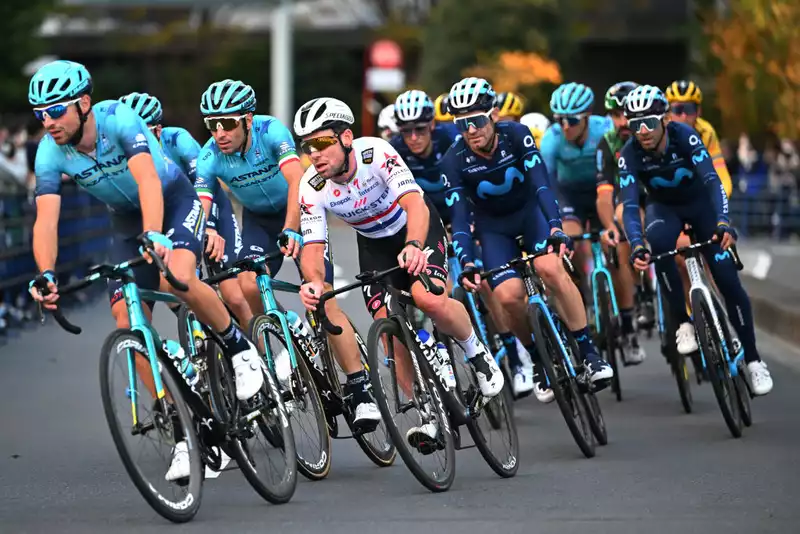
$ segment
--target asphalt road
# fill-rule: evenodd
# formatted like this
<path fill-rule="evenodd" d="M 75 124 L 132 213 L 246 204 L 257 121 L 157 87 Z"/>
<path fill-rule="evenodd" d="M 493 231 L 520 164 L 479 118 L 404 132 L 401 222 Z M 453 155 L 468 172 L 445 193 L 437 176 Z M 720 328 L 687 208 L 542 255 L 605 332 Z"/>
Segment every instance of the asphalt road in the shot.
<path fill-rule="evenodd" d="M 753 402 L 755 423 L 739 441 L 730 437 L 708 384 L 695 389 L 695 414 L 683 414 L 674 382 L 654 342 L 645 343 L 650 356 L 640 367 L 623 369 L 624 402 L 618 404 L 608 392 L 601 397 L 611 442 L 592 459 L 584 459 L 573 441 L 555 404 L 541 406 L 531 397 L 516 404 L 521 447 L 519 472 L 514 479 L 500 480 L 473 449 L 461 451 L 457 459 L 457 477 L 451 491 L 433 495 L 419 485 L 399 459 L 392 468 L 376 469 L 351 440 L 334 441 L 332 470 L 327 480 L 311 483 L 300 477 L 295 495 L 289 504 L 274 507 L 259 498 L 236 470 L 205 483 L 202 508 L 192 523 L 174 527 L 151 510 L 130 482 L 115 450 L 102 411 L 98 381 L 98 354 L 104 337 L 113 327 L 104 300 L 71 314 L 71 320 L 87 328 L 78 338 L 65 333 L 52 323 L 25 333 L 0 349 L 0 533 L 222 532 L 374 533 L 543 533 L 686 534 L 795 532 L 800 519 L 797 500 L 800 495 L 800 389 L 794 386 L 800 372 L 800 354 L 776 340 L 760 339 L 761 350 L 773 370 L 776 386 L 771 395 Z M 336 228 L 334 240 L 340 283 L 353 276 L 357 263 L 352 235 Z M 369 324 L 359 292 L 342 301 L 365 335 Z M 172 314 L 162 311 L 156 313 L 156 324 L 164 332 L 174 334 Z M 287 264 L 283 274 L 289 281 L 296 278 Z"/>

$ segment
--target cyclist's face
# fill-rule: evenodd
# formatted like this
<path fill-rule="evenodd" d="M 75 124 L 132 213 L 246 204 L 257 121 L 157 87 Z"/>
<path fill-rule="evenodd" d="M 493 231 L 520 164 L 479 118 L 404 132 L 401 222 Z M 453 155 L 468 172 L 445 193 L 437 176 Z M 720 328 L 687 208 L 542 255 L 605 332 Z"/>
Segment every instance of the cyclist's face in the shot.
<path fill-rule="evenodd" d="M 332 142 L 336 137 L 335 132 L 331 129 L 316 132 L 303 138 L 302 146 L 307 146 L 312 147 L 308 154 L 315 169 L 320 175 L 327 179 L 334 178 L 342 168 L 344 163 L 345 153 L 342 147 L 342 144 L 350 146 L 353 140 L 353 134 L 351 130 L 346 130 L 339 135 L 338 140 Z M 318 140 L 315 144 L 314 140 Z"/>
<path fill-rule="evenodd" d="M 655 150 L 659 142 L 662 138 L 663 130 L 663 120 L 658 122 L 653 131 L 647 131 L 646 128 L 640 128 L 640 130 L 634 133 L 640 145 L 646 150 Z"/>
<path fill-rule="evenodd" d="M 431 143 L 431 134 L 434 128 L 434 122 L 429 123 L 409 124 L 400 127 L 400 132 L 404 141 L 411 152 L 417 155 L 424 154 L 427 150 Z"/>
<path fill-rule="evenodd" d="M 578 123 L 574 125 L 570 125 L 565 121 L 562 122 L 562 128 L 564 132 L 565 138 L 570 142 L 574 142 L 580 138 L 583 134 L 587 128 L 588 118 L 584 116 Z"/>
<path fill-rule="evenodd" d="M 675 103 L 671 104 L 670 116 L 671 120 L 685 124 L 694 128 L 698 117 L 699 117 L 699 106 L 692 102 L 688 103 Z"/>
<path fill-rule="evenodd" d="M 622 110 L 614 110 L 610 112 L 610 113 L 615 129 L 621 137 L 626 138 L 631 134 L 630 130 L 628 127 L 628 122 Z"/>
<path fill-rule="evenodd" d="M 475 128 L 474 126 L 470 125 L 467 131 L 461 132 L 471 150 L 476 151 L 482 151 L 489 143 L 493 141 L 493 137 L 495 132 L 495 123 L 498 121 L 499 115 L 497 108 L 494 108 L 489 115 L 492 121 L 480 128 Z"/>
<path fill-rule="evenodd" d="M 220 116 L 221 119 L 233 119 L 238 118 L 235 127 L 230 130 L 226 130 L 220 125 L 210 131 L 218 147 L 223 154 L 229 155 L 244 149 L 242 146 L 245 140 L 245 127 L 249 130 L 252 124 L 252 114 L 248 113 L 244 118 L 240 114 L 236 114 Z"/>
<path fill-rule="evenodd" d="M 44 128 L 53 138 L 58 145 L 65 145 L 71 140 L 80 127 L 80 119 L 76 105 L 80 106 L 83 113 L 85 114 L 89 112 L 91 104 L 89 95 L 84 95 L 79 101 L 70 103 L 66 107 L 66 112 L 58 118 L 52 118 L 45 108 L 42 123 Z"/>

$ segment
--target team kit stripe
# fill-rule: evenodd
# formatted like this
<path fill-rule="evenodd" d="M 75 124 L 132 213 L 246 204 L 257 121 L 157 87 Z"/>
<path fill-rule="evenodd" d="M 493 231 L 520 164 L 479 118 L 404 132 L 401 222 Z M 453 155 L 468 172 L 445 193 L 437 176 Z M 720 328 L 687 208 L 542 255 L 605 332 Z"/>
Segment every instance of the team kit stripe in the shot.
<path fill-rule="evenodd" d="M 293 161 L 300 161 L 298 156 L 297 156 L 296 152 L 293 151 L 286 154 L 279 160 L 278 164 L 279 168 L 282 168 L 285 164 L 290 162 Z"/>

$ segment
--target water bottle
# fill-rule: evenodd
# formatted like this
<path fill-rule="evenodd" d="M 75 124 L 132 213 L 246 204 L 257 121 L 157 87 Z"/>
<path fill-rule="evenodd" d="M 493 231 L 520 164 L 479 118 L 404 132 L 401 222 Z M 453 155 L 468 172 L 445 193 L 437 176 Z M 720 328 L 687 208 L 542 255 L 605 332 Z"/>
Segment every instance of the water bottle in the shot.
<path fill-rule="evenodd" d="M 416 335 L 418 339 L 422 343 L 424 355 L 433 368 L 434 372 L 440 377 L 444 376 L 442 372 L 442 366 L 437 351 L 436 343 L 432 336 L 424 329 L 419 329 Z"/>
<path fill-rule="evenodd" d="M 173 360 L 174 364 L 190 387 L 193 387 L 197 382 L 199 378 L 194 367 L 178 342 L 171 340 L 165 340 L 163 343 L 163 348 L 167 355 Z"/>
<path fill-rule="evenodd" d="M 456 382 L 450 356 L 444 344 L 438 341 L 437 346 L 437 350 L 440 363 L 441 375 L 448 389 L 454 389 L 456 386 Z"/>
<path fill-rule="evenodd" d="M 310 329 L 306 327 L 305 323 L 298 314 L 291 310 L 288 310 L 286 313 L 287 320 L 291 329 L 299 336 L 305 338 L 309 337 L 310 333 Z"/>

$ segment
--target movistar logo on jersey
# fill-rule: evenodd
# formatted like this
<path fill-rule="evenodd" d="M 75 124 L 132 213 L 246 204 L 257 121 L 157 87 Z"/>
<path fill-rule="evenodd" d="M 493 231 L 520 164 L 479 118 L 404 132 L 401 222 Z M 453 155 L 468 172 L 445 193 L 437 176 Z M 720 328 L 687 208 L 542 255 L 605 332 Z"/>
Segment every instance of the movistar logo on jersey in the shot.
<path fill-rule="evenodd" d="M 652 177 L 649 184 L 654 188 L 674 188 L 679 187 L 685 178 L 690 178 L 694 175 L 691 170 L 683 168 L 678 168 L 675 172 L 672 178 L 668 180 L 659 176 Z"/>
<path fill-rule="evenodd" d="M 454 204 L 460 200 L 460 196 L 458 192 L 452 192 L 451 194 L 446 197 L 445 201 L 448 207 L 452 207 Z"/>
<path fill-rule="evenodd" d="M 529 158 L 524 160 L 523 164 L 526 171 L 531 169 L 542 162 L 541 158 L 538 154 L 534 154 Z"/>
<path fill-rule="evenodd" d="M 490 196 L 502 196 L 508 194 L 513 187 L 515 182 L 524 183 L 524 176 L 520 170 L 515 167 L 510 167 L 506 169 L 503 183 L 498 185 L 488 181 L 481 181 L 477 188 L 477 193 L 479 197 L 485 200 Z"/>
<path fill-rule="evenodd" d="M 715 254 L 714 259 L 717 263 L 724 261 L 731 258 L 730 253 L 730 252 L 726 250 L 723 253 L 719 253 Z"/>
<path fill-rule="evenodd" d="M 443 180 L 439 179 L 435 180 L 431 180 L 426 177 L 420 176 L 416 176 L 415 178 L 417 182 L 424 191 L 434 193 L 443 191 L 446 187 Z"/>
<path fill-rule="evenodd" d="M 634 176 L 630 175 L 625 175 L 627 176 L 620 177 L 619 181 L 621 189 L 629 186 L 636 182 Z"/>
<path fill-rule="evenodd" d="M 536 252 L 540 252 L 542 251 L 546 248 L 547 244 L 547 240 L 543 240 L 542 242 L 536 243 L 534 247 Z"/>
<path fill-rule="evenodd" d="M 692 155 L 692 162 L 696 165 L 709 158 L 709 154 L 706 150 L 702 150 L 699 155 Z"/>

